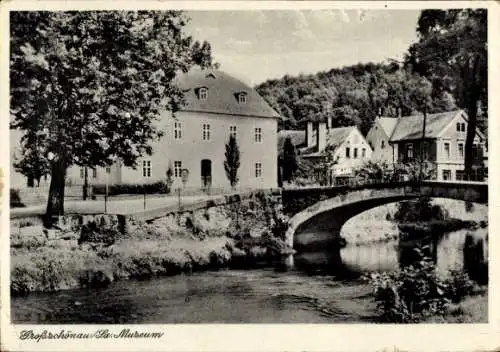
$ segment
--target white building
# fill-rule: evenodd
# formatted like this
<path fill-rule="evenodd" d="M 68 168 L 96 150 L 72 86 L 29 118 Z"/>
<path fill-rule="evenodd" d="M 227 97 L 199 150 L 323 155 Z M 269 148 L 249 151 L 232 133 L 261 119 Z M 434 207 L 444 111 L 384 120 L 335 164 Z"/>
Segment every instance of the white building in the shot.
<path fill-rule="evenodd" d="M 187 169 L 188 175 L 185 188 L 229 188 L 230 184 L 224 169 L 225 147 L 231 133 L 236 136 L 240 152 L 239 182 L 236 187 L 264 188 L 277 187 L 277 121 L 279 116 L 256 91 L 244 83 L 220 71 L 196 69 L 178 77 L 179 87 L 184 90 L 185 104 L 174 116 L 169 112 L 164 112 L 158 122 L 158 127 L 163 130 L 164 136 L 158 141 L 152 143 L 153 151 L 152 156 L 145 156 L 138 161 L 138 167 L 134 169 L 115 164 L 108 168 L 88 169 L 88 179 L 90 184 L 125 184 L 152 183 L 166 180 L 167 168 L 171 167 L 174 174 L 174 187 L 182 186 L 182 172 Z M 84 168 L 73 166 L 67 171 L 67 185 L 82 185 L 84 181 Z"/>
<path fill-rule="evenodd" d="M 361 166 L 371 158 L 372 154 L 372 150 L 362 134 L 356 126 L 342 127 L 332 128 L 332 119 L 328 117 L 327 121 L 313 122 L 308 120 L 306 131 L 306 147 L 301 149 L 300 153 L 303 158 L 320 163 L 325 157 L 327 148 L 332 155 L 332 159 L 337 161 L 331 168 L 329 178 L 331 182 L 334 178 L 345 177 L 350 177 L 354 175 L 355 170 Z"/>

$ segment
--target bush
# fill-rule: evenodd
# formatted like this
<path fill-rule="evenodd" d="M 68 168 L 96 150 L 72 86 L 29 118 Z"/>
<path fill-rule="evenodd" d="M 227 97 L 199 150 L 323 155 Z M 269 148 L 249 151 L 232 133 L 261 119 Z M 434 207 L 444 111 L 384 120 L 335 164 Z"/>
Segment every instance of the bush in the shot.
<path fill-rule="evenodd" d="M 373 285 L 373 292 L 379 313 L 380 320 L 384 322 L 397 323 L 415 323 L 426 319 L 432 316 L 443 316 L 447 313 L 451 303 L 457 303 L 474 292 L 475 285 L 466 274 L 460 271 L 453 270 L 447 279 L 444 279 L 437 274 L 435 263 L 421 251 L 417 249 L 421 259 L 414 264 L 406 267 L 399 272 L 371 274 L 368 280 Z"/>
<path fill-rule="evenodd" d="M 439 220 L 443 220 L 447 219 L 447 213 L 438 205 L 433 205 L 429 197 L 421 197 L 416 200 L 406 201 L 398 203 L 398 208 L 394 216 L 394 220 L 401 222 L 415 222 L 424 221 Z"/>
<path fill-rule="evenodd" d="M 124 184 L 108 185 L 108 195 L 111 196 L 123 194 L 166 194 L 170 193 L 170 189 L 166 182 L 159 181 L 159 182 L 147 184 Z M 99 195 L 104 195 L 106 192 L 106 185 L 94 185 L 93 190 L 94 194 Z"/>
<path fill-rule="evenodd" d="M 21 207 L 25 207 L 25 206 L 24 202 L 23 204 L 20 197 L 19 190 L 15 189 L 10 189 L 10 207 L 12 208 Z"/>

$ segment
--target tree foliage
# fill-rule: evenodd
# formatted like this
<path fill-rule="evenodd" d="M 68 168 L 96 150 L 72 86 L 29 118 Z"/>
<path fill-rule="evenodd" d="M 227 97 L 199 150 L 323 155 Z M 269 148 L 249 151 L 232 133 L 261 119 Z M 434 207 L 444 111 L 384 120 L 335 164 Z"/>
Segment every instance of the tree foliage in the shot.
<path fill-rule="evenodd" d="M 64 183 L 67 169 L 72 165 L 95 167 L 108 166 L 119 159 L 124 166 L 136 167 L 137 158 L 153 152 L 149 142 L 163 135 L 154 123 L 162 110 L 169 110 L 175 112 L 183 102 L 183 93 L 174 83 L 175 75 L 197 64 L 208 67 L 212 60 L 204 57 L 209 51 L 208 45 L 203 44 L 198 51 L 192 39 L 184 33 L 183 28 L 189 20 L 181 11 L 78 11 L 74 12 L 11 12 L 10 88 L 11 104 L 11 127 L 28 131 L 37 137 L 36 153 L 50 165 L 51 180 L 47 214 L 62 214 L 64 210 Z M 36 151 L 24 139 L 23 146 L 25 150 Z"/>
<path fill-rule="evenodd" d="M 451 10 L 422 10 L 418 23 L 417 32 L 419 37 L 417 42 L 410 47 L 406 60 L 407 67 L 419 74 L 426 76 L 432 81 L 435 91 L 451 93 L 455 99 L 458 106 L 466 110 L 469 118 L 465 148 L 465 172 L 469 173 L 472 169 L 473 159 L 473 144 L 477 125 L 484 128 L 486 124 L 487 99 L 487 11 L 483 9 L 455 9 Z"/>
<path fill-rule="evenodd" d="M 225 147 L 225 156 L 224 167 L 226 174 L 232 188 L 234 188 L 237 184 L 239 180 L 238 174 L 238 170 L 240 166 L 240 154 L 238 145 L 236 139 L 234 135 L 230 135 L 229 140 Z"/>
<path fill-rule="evenodd" d="M 357 125 L 365 135 L 378 114 L 391 117 L 406 116 L 422 111 L 422 92 L 431 96 L 426 100 L 429 113 L 451 111 L 457 107 L 446 91 L 427 90 L 430 86 L 419 74 L 410 72 L 395 62 L 376 64 L 372 63 L 349 66 L 309 75 L 301 75 L 296 77 L 286 76 L 281 79 L 269 80 L 257 86 L 257 90 L 285 119 L 279 123 L 279 129 L 303 129 L 303 122 L 309 119 L 316 120 L 324 120 L 331 116 L 334 127 Z"/>

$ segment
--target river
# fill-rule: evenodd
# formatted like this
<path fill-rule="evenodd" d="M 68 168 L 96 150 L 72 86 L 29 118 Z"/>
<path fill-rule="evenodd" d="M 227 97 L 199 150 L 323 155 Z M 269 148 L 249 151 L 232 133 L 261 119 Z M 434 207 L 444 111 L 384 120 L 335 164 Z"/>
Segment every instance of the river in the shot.
<path fill-rule="evenodd" d="M 360 273 L 397 269 L 407 254 L 409 248 L 402 248 L 396 239 L 378 243 L 350 244 L 338 251 L 301 253 L 287 258 L 274 266 L 247 270 L 221 270 L 140 281 L 121 281 L 99 290 L 82 289 L 62 291 L 49 294 L 33 294 L 12 299 L 12 321 L 16 323 L 74 324 L 83 323 L 158 323 L 357 323 L 374 321 L 375 305 L 372 299 L 370 286 L 360 280 Z M 436 244 L 437 268 L 443 273 L 452 268 L 463 267 L 463 247 L 466 231 L 462 230 L 447 234 Z M 364 225 L 374 229 L 373 217 L 386 219 L 375 214 L 389 211 L 391 206 L 362 213 L 344 226 L 342 235 L 348 238 L 358 236 Z M 376 226 L 386 226 L 383 231 L 394 231 L 391 221 L 379 220 Z M 481 214 L 488 214 L 480 207 Z"/>

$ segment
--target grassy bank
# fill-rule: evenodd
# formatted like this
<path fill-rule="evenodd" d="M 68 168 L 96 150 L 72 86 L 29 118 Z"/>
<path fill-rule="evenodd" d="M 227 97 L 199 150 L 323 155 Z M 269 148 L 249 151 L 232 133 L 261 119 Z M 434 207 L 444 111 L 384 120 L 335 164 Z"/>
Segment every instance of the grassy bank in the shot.
<path fill-rule="evenodd" d="M 211 208 L 199 212 L 184 214 L 179 217 L 162 218 L 151 223 L 132 223 L 128 225 L 127 233 L 121 236 L 110 235 L 111 240 L 105 238 L 106 234 L 101 233 L 97 236 L 82 236 L 76 232 L 59 233 L 56 239 L 48 239 L 41 226 L 27 226 L 16 232 L 11 233 L 11 291 L 14 296 L 34 292 L 49 292 L 73 288 L 105 286 L 116 280 L 131 279 L 143 279 L 195 271 L 254 264 L 260 261 L 272 260 L 288 250 L 280 237 L 284 232 L 283 223 L 280 219 L 280 209 L 275 202 L 264 196 L 258 196 L 226 207 Z"/>

